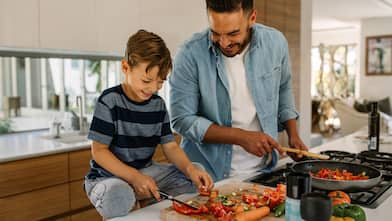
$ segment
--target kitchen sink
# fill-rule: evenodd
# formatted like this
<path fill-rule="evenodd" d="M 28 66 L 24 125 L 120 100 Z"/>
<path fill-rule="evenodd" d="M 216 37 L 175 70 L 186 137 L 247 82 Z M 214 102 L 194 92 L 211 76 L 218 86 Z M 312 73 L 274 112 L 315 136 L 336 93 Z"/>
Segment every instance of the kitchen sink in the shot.
<path fill-rule="evenodd" d="M 59 138 L 56 138 L 52 135 L 47 135 L 41 136 L 41 138 L 51 140 L 55 142 L 66 144 L 71 144 L 75 143 L 86 142 L 88 141 L 87 136 L 88 135 L 82 135 L 78 133 L 80 132 L 71 132 L 67 133 L 61 133 Z"/>

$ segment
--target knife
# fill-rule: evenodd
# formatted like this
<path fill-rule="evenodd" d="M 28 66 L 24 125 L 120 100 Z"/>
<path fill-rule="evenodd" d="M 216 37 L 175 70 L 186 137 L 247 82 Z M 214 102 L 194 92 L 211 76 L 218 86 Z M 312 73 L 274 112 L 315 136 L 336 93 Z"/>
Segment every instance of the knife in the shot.
<path fill-rule="evenodd" d="M 179 200 L 168 194 L 164 192 L 160 191 L 159 190 L 160 195 L 169 200 L 174 201 L 181 204 L 186 206 L 192 209 L 196 210 L 200 209 L 198 207 L 194 206 L 183 201 Z"/>

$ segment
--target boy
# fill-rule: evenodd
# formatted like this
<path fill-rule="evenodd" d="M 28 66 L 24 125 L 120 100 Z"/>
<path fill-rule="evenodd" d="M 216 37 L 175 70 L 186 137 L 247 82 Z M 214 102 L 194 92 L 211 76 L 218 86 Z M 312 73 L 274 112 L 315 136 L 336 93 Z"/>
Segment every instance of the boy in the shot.
<path fill-rule="evenodd" d="M 159 201 L 160 197 L 159 190 L 175 195 L 197 190 L 192 182 L 199 188 L 212 189 L 213 182 L 209 174 L 192 164 L 183 151 L 176 143 L 170 128 L 169 117 L 163 99 L 154 93 L 160 89 L 172 66 L 170 53 L 163 40 L 155 34 L 144 30 L 140 30 L 128 39 L 125 57 L 122 61 L 122 71 L 124 75 L 124 80 L 122 84 L 105 90 L 99 98 L 97 102 L 93 119 L 88 138 L 92 140 L 92 159 L 90 163 L 91 168 L 85 178 L 85 189 L 90 200 L 102 217 L 106 219 L 125 215 L 137 204 L 137 200 L 147 199 L 152 197 Z M 162 144 L 164 155 L 175 165 L 154 163 L 151 159 L 157 144 Z"/>

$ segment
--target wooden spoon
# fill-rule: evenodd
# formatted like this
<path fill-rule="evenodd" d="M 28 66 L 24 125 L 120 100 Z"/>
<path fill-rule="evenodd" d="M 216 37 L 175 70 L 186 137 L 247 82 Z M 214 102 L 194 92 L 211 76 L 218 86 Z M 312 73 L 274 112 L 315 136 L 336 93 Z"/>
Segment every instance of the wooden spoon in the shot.
<path fill-rule="evenodd" d="M 287 152 L 290 152 L 304 155 L 305 156 L 317 159 L 328 160 L 330 157 L 327 155 L 319 154 L 306 151 L 293 148 L 286 147 L 282 147 L 283 150 Z"/>

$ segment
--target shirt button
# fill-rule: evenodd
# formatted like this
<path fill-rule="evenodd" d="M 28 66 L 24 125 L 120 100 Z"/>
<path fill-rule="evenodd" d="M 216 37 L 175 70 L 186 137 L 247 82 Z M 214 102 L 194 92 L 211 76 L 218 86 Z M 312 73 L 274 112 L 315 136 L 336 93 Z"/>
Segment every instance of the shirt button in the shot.
<path fill-rule="evenodd" d="M 230 150 L 228 150 L 227 153 L 227 155 L 230 155 Z"/>

